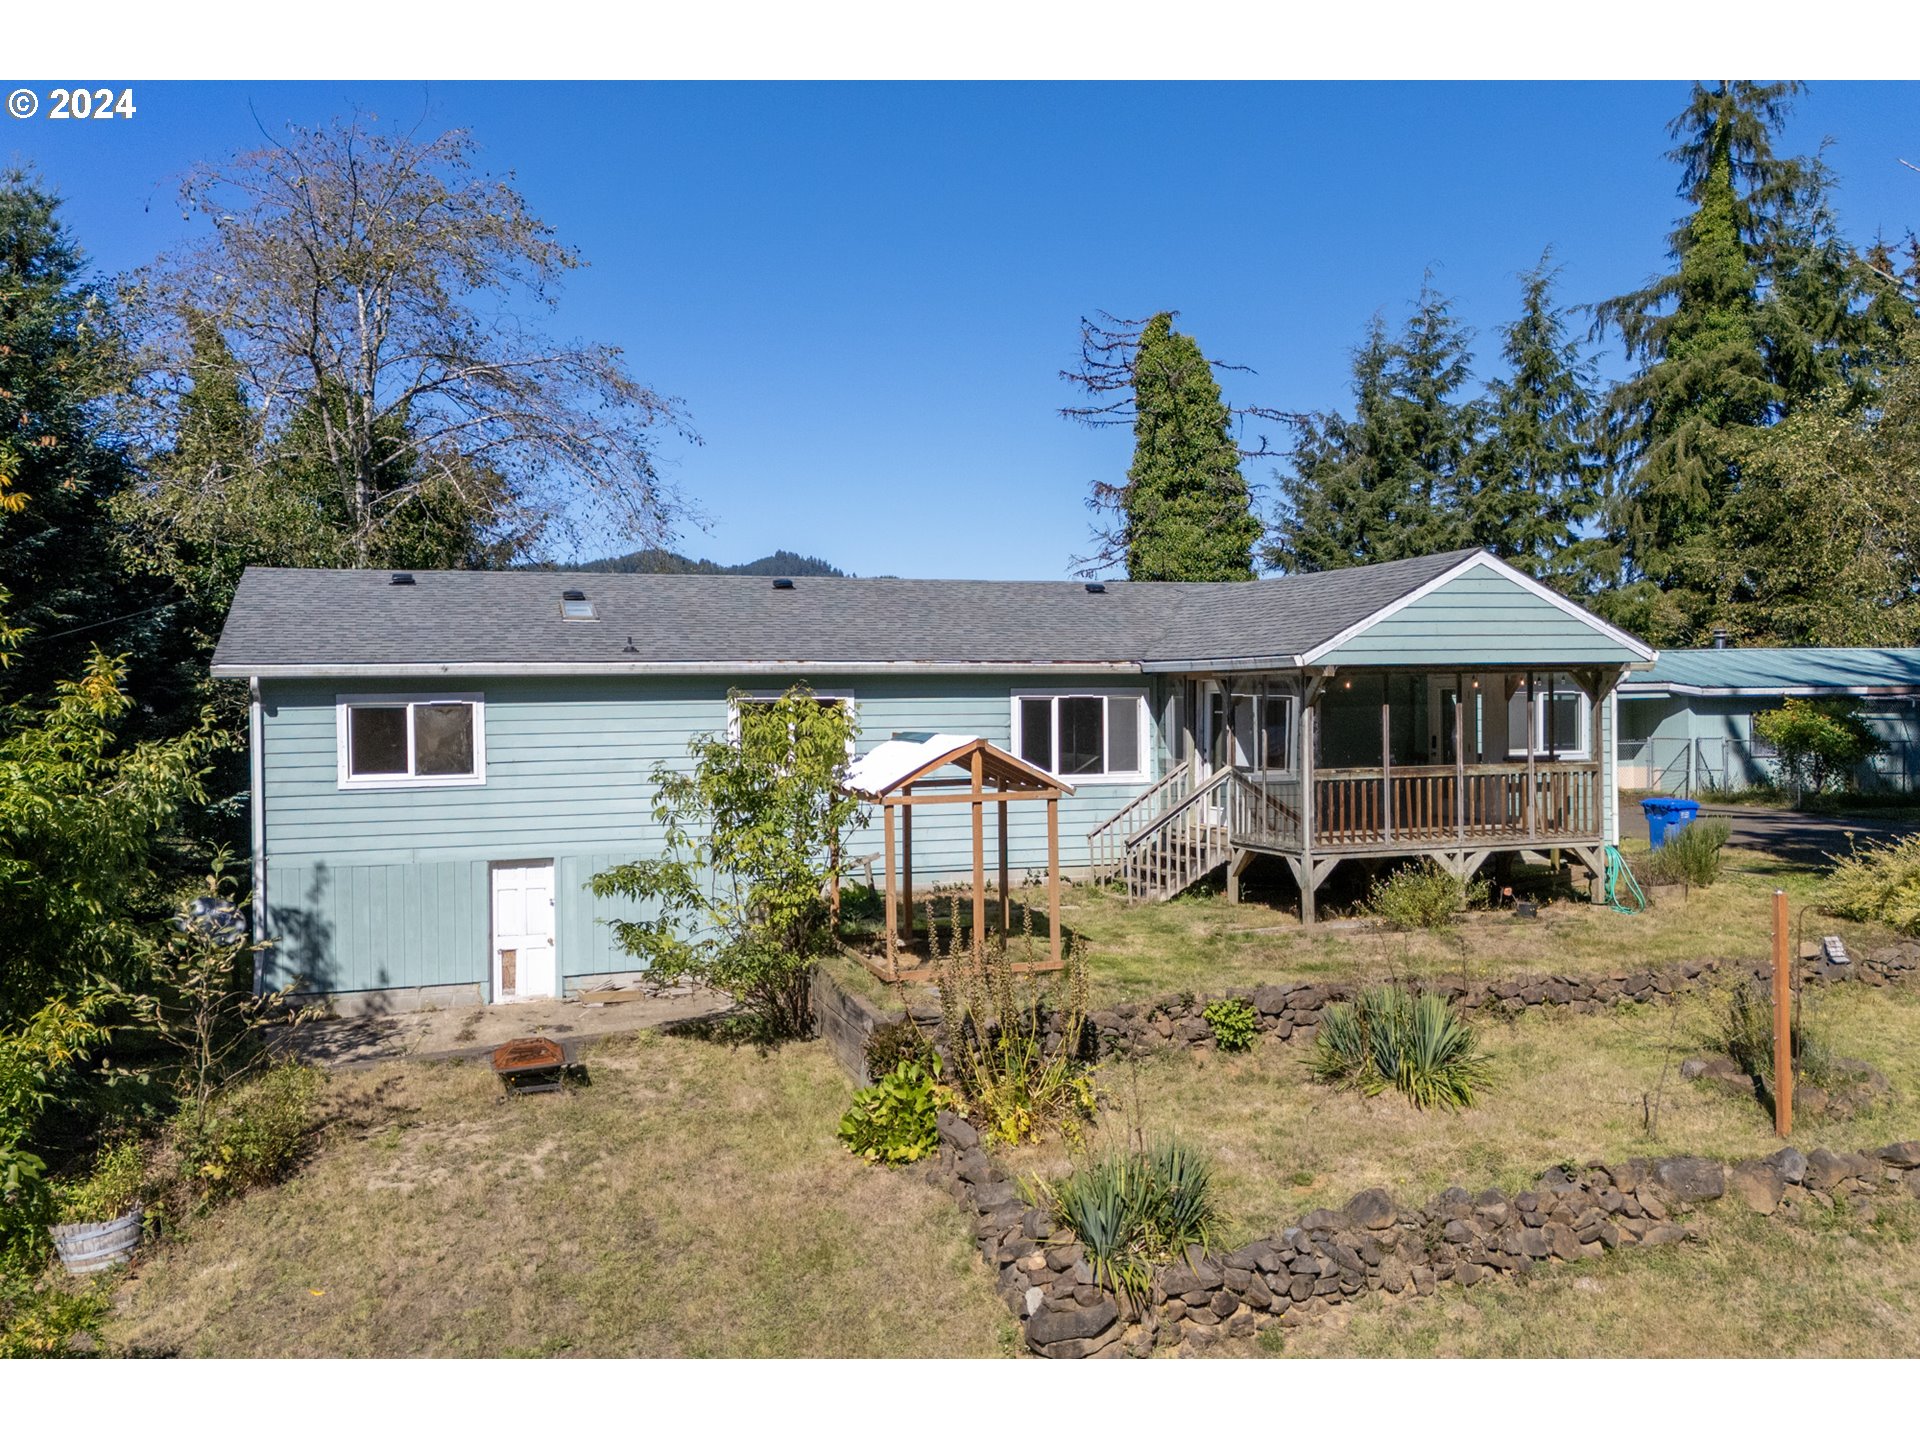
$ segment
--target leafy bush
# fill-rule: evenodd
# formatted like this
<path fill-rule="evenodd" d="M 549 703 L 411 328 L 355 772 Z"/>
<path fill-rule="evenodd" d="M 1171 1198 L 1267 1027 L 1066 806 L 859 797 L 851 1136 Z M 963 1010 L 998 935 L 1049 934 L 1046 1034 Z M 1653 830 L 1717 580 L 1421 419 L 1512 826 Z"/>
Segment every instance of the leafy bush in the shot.
<path fill-rule="evenodd" d="M 1224 1052 L 1237 1053 L 1251 1050 L 1258 1033 L 1257 1014 L 1252 1005 L 1244 999 L 1229 998 L 1216 1001 L 1207 1006 L 1203 1015 L 1219 1048 Z"/>
<path fill-rule="evenodd" d="M 1014 1146 L 1037 1138 L 1051 1127 L 1073 1137 L 1095 1108 L 1095 1092 L 1083 1052 L 1092 1036 L 1086 1025 L 1087 983 L 1085 950 L 1078 940 L 1067 948 L 1065 972 L 1049 984 L 1030 972 L 1016 977 L 1012 952 L 1003 937 L 988 943 L 979 937 L 961 949 L 957 900 L 950 900 L 947 946 L 935 943 L 939 994 L 954 1082 L 968 1113 L 989 1140 Z M 1024 948 L 1027 962 L 1035 959 L 1030 913 Z M 936 936 L 933 905 L 926 906 L 929 936 Z"/>
<path fill-rule="evenodd" d="M 863 1048 L 867 1074 L 876 1077 L 891 1074 L 903 1061 L 924 1065 L 936 1058 L 933 1046 L 915 1022 L 909 1018 L 880 1024 L 871 1032 Z"/>
<path fill-rule="evenodd" d="M 168 1131 L 179 1160 L 181 1177 L 194 1198 L 205 1204 L 229 1199 L 255 1188 L 275 1183 L 289 1175 L 301 1156 L 315 1125 L 318 1071 L 296 1064 L 281 1064 L 216 1095 L 205 1105 L 182 1108 Z"/>
<path fill-rule="evenodd" d="M 1476 1089 L 1484 1088 L 1490 1078 L 1473 1029 L 1444 996 L 1431 993 L 1415 994 L 1398 985 L 1364 990 L 1354 1002 L 1326 1005 L 1308 1064 L 1315 1077 L 1326 1083 L 1351 1085 L 1370 1095 L 1396 1088 L 1418 1107 L 1464 1108 L 1473 1104 Z"/>
<path fill-rule="evenodd" d="M 1768 1095 L 1775 1091 L 1773 1009 L 1770 988 L 1745 978 L 1733 986 L 1717 1009 L 1713 1044 L 1731 1057 Z M 1789 1030 L 1795 1076 L 1805 1083 L 1830 1087 L 1840 1074 L 1830 1042 L 1810 1012 L 1795 1013 Z"/>
<path fill-rule="evenodd" d="M 46 1176 L 47 1166 L 37 1134 L 47 1113 L 59 1109 L 86 1057 L 106 1041 L 109 1032 L 99 1019 L 108 999 L 98 991 L 77 1001 L 54 999 L 43 1004 L 24 1024 L 14 1029 L 0 1028 L 0 1272 L 15 1266 L 26 1272 L 43 1262 L 50 1243 L 44 1227 L 52 1218 L 57 1200 Z"/>
<path fill-rule="evenodd" d="M 71 1282 L 57 1279 L 30 1280 L 24 1272 L 0 1267 L 0 1360 L 60 1357 L 70 1353 L 71 1343 L 77 1333 L 94 1329 L 105 1319 L 111 1305 L 112 1280 L 100 1276 L 78 1289 Z"/>
<path fill-rule="evenodd" d="M 1647 864 L 1650 875 L 1657 883 L 1683 883 L 1703 887 L 1710 886 L 1719 877 L 1724 865 L 1724 848 L 1731 835 L 1731 828 L 1727 821 L 1716 819 L 1700 820 L 1696 819 L 1677 831 L 1669 831 L 1663 846 L 1649 852 Z"/>
<path fill-rule="evenodd" d="M 1211 1167 L 1200 1154 L 1174 1140 L 1147 1150 L 1108 1153 L 1080 1167 L 1054 1185 L 1035 1185 L 1057 1221 L 1073 1230 L 1084 1247 L 1096 1282 L 1116 1293 L 1140 1300 L 1149 1292 L 1154 1267 L 1176 1258 L 1187 1245 L 1206 1245 L 1218 1220 L 1211 1192 Z"/>
<path fill-rule="evenodd" d="M 653 818 L 665 830 L 662 854 L 597 873 L 589 883 L 596 896 L 638 902 L 648 913 L 646 920 L 615 920 L 611 927 L 621 948 L 642 959 L 657 980 L 688 978 L 732 994 L 755 1038 L 765 1042 L 800 1036 L 811 1031 L 810 983 L 813 963 L 834 941 L 828 894 L 860 802 L 838 787 L 856 731 L 850 707 L 821 700 L 798 684 L 770 704 L 732 695 L 738 733 L 697 735 L 688 746 L 693 768 L 661 762 L 650 777 L 656 792 Z"/>
<path fill-rule="evenodd" d="M 1823 793 L 1832 782 L 1850 780 L 1853 768 L 1885 747 L 1860 717 L 1858 700 L 1787 698 L 1777 708 L 1753 716 L 1754 736 L 1775 748 L 1782 785 L 1791 790 L 1797 802 L 1803 795 Z"/>
<path fill-rule="evenodd" d="M 1397 929 L 1441 930 L 1452 922 L 1456 914 L 1474 903 L 1483 903 L 1488 889 L 1483 881 L 1471 885 L 1445 870 L 1430 857 L 1424 857 L 1415 864 L 1404 866 L 1375 881 L 1366 899 L 1365 910 L 1375 918 Z"/>
<path fill-rule="evenodd" d="M 1819 889 L 1818 902 L 1826 912 L 1847 919 L 1878 922 L 1909 935 L 1920 934 L 1920 835 L 1912 835 L 1893 841 L 1862 845 L 1856 842 L 1847 856 L 1838 858 L 1833 869 Z"/>
<path fill-rule="evenodd" d="M 866 1161 L 894 1165 L 920 1160 L 938 1148 L 935 1113 L 951 1102 L 951 1090 L 939 1082 L 940 1062 L 936 1056 L 926 1064 L 904 1059 L 874 1084 L 857 1092 L 838 1129 L 839 1137 L 848 1148 Z"/>
<path fill-rule="evenodd" d="M 140 1146 L 130 1138 L 105 1145 L 96 1155 L 91 1172 L 84 1180 L 62 1187 L 60 1194 L 60 1223 L 81 1224 L 106 1222 L 126 1213 L 143 1195 L 147 1178 Z"/>

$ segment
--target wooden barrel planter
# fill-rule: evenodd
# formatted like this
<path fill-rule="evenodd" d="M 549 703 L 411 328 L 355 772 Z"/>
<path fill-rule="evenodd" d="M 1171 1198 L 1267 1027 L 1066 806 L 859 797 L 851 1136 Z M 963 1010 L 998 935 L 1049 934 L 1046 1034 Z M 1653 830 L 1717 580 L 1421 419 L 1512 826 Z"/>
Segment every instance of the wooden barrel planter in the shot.
<path fill-rule="evenodd" d="M 142 1233 L 143 1206 L 137 1205 L 116 1219 L 105 1222 L 58 1225 L 49 1227 L 57 1252 L 68 1273 L 78 1275 L 97 1272 L 126 1261 L 138 1243 Z"/>

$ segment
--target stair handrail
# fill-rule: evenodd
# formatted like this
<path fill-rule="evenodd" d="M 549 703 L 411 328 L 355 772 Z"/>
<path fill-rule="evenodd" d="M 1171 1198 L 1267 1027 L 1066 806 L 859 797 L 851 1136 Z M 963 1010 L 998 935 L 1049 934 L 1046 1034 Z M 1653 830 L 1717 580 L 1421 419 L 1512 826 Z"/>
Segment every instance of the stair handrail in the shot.
<path fill-rule="evenodd" d="M 1213 799 L 1233 781 L 1236 773 L 1230 767 L 1217 771 L 1135 833 L 1124 838 L 1124 853 L 1117 867 L 1124 874 L 1130 899 L 1154 898 L 1152 892 L 1158 890 L 1170 895 L 1179 892 L 1228 858 L 1224 852 L 1229 848 L 1227 820 L 1194 826 L 1185 822 L 1194 810 Z M 1182 831 L 1179 838 L 1191 847 L 1198 838 L 1203 855 L 1197 859 L 1190 853 L 1169 851 L 1167 845 L 1175 836 L 1176 826 Z M 1171 879 L 1164 873 L 1171 863 L 1180 873 Z"/>
<path fill-rule="evenodd" d="M 1197 756 L 1191 755 L 1088 833 L 1089 858 L 1097 871 L 1116 864 L 1134 836 L 1148 828 L 1154 821 L 1183 803 L 1191 784 Z"/>

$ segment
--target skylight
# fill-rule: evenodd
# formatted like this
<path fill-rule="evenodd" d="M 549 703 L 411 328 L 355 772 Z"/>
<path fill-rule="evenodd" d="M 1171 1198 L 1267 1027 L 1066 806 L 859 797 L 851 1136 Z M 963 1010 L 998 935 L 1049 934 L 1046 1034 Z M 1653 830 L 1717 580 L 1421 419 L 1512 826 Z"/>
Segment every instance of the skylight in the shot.
<path fill-rule="evenodd" d="M 562 618 L 566 620 L 583 621 L 591 621 L 597 618 L 593 603 L 580 590 L 567 590 L 562 594 L 561 607 Z"/>

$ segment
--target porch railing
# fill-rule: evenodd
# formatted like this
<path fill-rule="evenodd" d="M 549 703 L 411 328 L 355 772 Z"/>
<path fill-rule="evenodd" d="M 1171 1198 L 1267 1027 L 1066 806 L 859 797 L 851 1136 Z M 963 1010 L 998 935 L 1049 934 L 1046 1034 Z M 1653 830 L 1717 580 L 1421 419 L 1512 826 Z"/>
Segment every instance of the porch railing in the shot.
<path fill-rule="evenodd" d="M 1144 792 L 1088 833 L 1090 865 L 1096 877 L 1105 878 L 1118 870 L 1132 840 L 1185 802 L 1194 789 L 1195 768 L 1192 757 L 1170 770 Z"/>
<path fill-rule="evenodd" d="M 1313 849 L 1322 850 L 1483 842 L 1542 842 L 1597 839 L 1603 832 L 1603 800 L 1598 762 L 1536 762 L 1530 773 L 1526 765 L 1416 766 L 1322 772 L 1314 778 Z"/>

